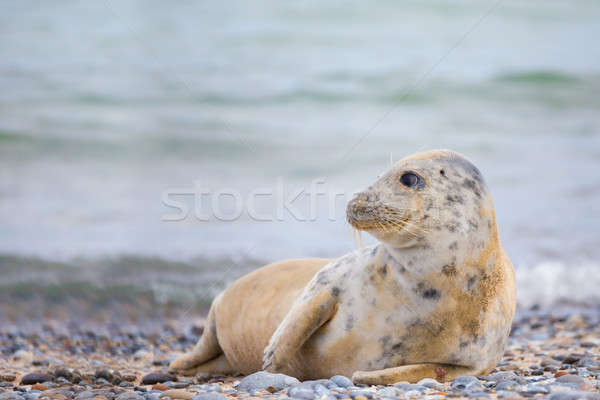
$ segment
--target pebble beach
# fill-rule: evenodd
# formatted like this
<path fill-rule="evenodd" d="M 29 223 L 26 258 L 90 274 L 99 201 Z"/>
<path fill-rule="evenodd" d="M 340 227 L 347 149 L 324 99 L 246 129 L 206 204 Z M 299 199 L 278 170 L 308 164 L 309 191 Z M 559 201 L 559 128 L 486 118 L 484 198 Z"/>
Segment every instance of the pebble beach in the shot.
<path fill-rule="evenodd" d="M 513 325 L 511 336 L 502 361 L 489 375 L 460 377 L 450 382 L 438 382 L 432 379 L 425 379 L 417 383 L 400 382 L 386 386 L 353 385 L 348 377 L 336 376 L 325 379 L 301 382 L 290 376 L 260 372 L 247 376 L 200 375 L 193 377 L 173 376 L 166 370 L 170 361 L 193 346 L 203 331 L 202 320 L 188 317 L 176 320 L 166 318 L 142 324 L 101 321 L 42 322 L 37 321 L 5 323 L 0 329 L 0 400 L 70 399 L 127 400 L 181 399 L 210 400 L 252 398 L 345 399 L 357 400 L 395 398 L 433 399 L 454 398 L 528 398 L 560 400 L 587 399 L 600 399 L 600 311 L 597 307 L 579 306 L 519 309 Z"/>

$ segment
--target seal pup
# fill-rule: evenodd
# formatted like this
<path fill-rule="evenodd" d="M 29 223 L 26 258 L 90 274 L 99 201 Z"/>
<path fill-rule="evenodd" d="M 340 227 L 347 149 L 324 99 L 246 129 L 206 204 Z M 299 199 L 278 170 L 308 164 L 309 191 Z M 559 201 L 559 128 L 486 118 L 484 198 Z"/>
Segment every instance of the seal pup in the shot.
<path fill-rule="evenodd" d="M 300 379 L 328 378 L 337 374 L 351 376 L 355 383 L 388 384 L 403 381 L 414 382 L 426 377 L 449 380 L 461 375 L 479 375 L 490 371 L 502 358 L 515 310 L 516 294 L 513 268 L 499 241 L 492 199 L 478 169 L 460 154 L 446 149 L 416 154 L 398 161 L 372 185 L 351 200 L 347 208 L 347 220 L 354 228 L 366 231 L 379 240 L 379 244 L 358 250 L 334 260 L 310 259 L 284 261 L 264 267 L 238 280 L 215 299 L 208 316 L 206 329 L 193 351 L 172 363 L 170 370 L 187 374 L 201 372 L 248 374 L 261 369 L 289 374 Z"/>

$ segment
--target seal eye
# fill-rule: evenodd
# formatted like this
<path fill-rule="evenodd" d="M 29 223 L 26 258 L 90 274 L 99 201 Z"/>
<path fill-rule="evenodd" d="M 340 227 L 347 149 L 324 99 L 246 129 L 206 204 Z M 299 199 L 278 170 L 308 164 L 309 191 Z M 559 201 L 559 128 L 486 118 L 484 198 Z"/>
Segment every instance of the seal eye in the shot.
<path fill-rule="evenodd" d="M 403 174 L 400 179 L 401 183 L 405 186 L 411 188 L 417 187 L 419 185 L 420 181 L 420 177 L 412 172 L 408 172 Z"/>

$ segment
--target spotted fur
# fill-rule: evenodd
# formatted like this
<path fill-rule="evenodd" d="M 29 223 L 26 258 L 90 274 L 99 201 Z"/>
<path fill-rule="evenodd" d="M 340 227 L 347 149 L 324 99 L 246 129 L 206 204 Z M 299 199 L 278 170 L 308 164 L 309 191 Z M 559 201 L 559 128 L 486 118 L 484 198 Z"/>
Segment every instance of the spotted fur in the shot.
<path fill-rule="evenodd" d="M 268 266 L 241 279 L 228 288 L 213 306 L 219 354 L 223 353 L 232 371 L 248 373 L 264 368 L 271 371 L 287 373 L 302 379 L 329 377 L 336 374 L 353 375 L 354 382 L 380 384 L 406 380 L 413 381 L 426 377 L 448 379 L 465 374 L 481 374 L 493 368 L 502 356 L 514 313 L 516 298 L 513 267 L 500 244 L 492 200 L 480 171 L 463 156 L 447 149 L 417 154 L 399 161 L 366 190 L 358 195 L 348 204 L 347 219 L 354 227 L 367 231 L 381 242 L 377 245 L 361 249 L 334 260 L 292 260 Z M 174 370 L 213 372 L 199 362 L 201 349 L 171 364 Z M 418 174 L 422 180 L 414 187 L 405 187 L 399 178 L 406 172 Z"/>

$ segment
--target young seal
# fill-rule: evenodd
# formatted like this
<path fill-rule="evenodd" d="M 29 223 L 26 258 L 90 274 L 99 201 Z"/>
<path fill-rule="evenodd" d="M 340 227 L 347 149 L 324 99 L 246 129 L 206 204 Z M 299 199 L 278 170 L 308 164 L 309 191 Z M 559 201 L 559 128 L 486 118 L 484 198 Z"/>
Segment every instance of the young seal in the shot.
<path fill-rule="evenodd" d="M 449 380 L 461 375 L 480 375 L 491 369 L 501 360 L 515 310 L 516 294 L 513 268 L 499 241 L 493 203 L 479 170 L 463 156 L 447 149 L 414 154 L 396 163 L 368 189 L 356 195 L 347 206 L 347 220 L 354 227 L 368 232 L 381 242 L 377 245 L 361 249 L 334 260 L 312 259 L 285 261 L 266 266 L 236 281 L 213 301 L 203 335 L 192 352 L 174 361 L 169 368 L 173 371 L 191 375 L 200 372 L 248 374 L 261 369 L 288 374 L 303 379 L 328 378 L 336 374 L 352 376 L 355 383 L 389 384 L 401 381 L 414 382 L 426 377 Z"/>

